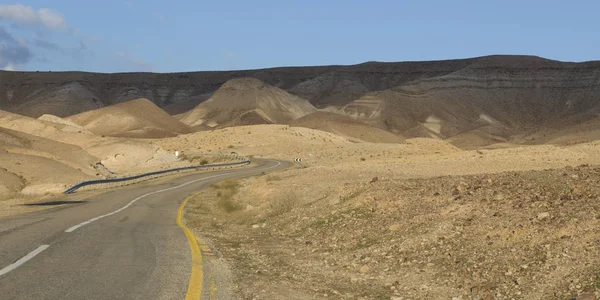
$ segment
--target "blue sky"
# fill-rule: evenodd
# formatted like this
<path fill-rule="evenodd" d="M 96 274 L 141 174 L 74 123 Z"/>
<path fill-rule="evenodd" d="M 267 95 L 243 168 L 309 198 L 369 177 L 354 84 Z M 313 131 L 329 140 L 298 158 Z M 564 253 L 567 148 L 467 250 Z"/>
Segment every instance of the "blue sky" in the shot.
<path fill-rule="evenodd" d="M 512 1 L 470 1 L 464 0 L 440 1 L 377 1 L 339 0 L 269 1 L 195 1 L 111 0 L 97 1 L 63 0 L 43 1 L 39 0 L 0 4 L 0 68 L 19 70 L 78 70 L 100 72 L 144 71 L 167 72 L 244 69 L 286 66 L 353 64 L 369 61 L 405 61 L 461 58 L 495 54 L 526 54 L 566 61 L 600 60 L 600 1 Z"/>

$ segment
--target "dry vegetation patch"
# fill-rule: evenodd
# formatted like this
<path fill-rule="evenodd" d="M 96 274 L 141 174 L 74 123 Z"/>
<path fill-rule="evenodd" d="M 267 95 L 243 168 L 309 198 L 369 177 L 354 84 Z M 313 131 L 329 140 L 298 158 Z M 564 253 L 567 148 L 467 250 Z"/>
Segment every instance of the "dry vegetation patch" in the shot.
<path fill-rule="evenodd" d="M 581 166 L 553 170 L 514 172 L 465 176 L 450 176 L 425 179 L 396 179 L 383 177 L 360 181 L 349 181 L 339 193 L 318 184 L 312 190 L 323 189 L 312 194 L 301 192 L 291 184 L 297 179 L 284 173 L 241 181 L 231 201 L 243 209 L 231 211 L 222 208 L 214 191 L 208 191 L 192 202 L 186 216 L 190 222 L 233 267 L 233 272 L 243 299 L 361 299 L 509 299 L 594 299 L 600 295 L 600 167 Z M 267 180 L 268 176 L 278 176 L 280 180 Z M 263 194 L 262 201 L 252 198 Z"/>

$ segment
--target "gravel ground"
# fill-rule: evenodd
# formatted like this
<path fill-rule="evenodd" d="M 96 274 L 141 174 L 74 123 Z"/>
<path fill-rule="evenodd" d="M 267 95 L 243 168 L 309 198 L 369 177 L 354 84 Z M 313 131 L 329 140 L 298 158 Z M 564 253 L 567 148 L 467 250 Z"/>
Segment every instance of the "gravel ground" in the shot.
<path fill-rule="evenodd" d="M 596 299 L 600 294 L 600 167 L 583 165 L 552 170 L 513 172 L 464 176 L 450 176 L 422 179 L 401 179 L 378 177 L 343 182 L 333 177 L 328 185 L 315 185 L 310 193 L 296 192 L 294 186 L 300 171 L 294 170 L 226 184 L 209 189 L 191 202 L 186 216 L 188 221 L 218 254 L 218 258 L 230 266 L 237 293 L 243 299 L 556 299 Z"/>

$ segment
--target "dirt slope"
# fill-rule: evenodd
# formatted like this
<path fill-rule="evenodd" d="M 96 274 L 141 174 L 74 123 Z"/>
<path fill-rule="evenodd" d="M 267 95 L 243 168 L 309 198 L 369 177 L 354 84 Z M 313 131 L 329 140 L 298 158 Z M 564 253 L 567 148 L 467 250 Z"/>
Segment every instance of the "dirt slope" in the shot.
<path fill-rule="evenodd" d="M 217 259 L 230 266 L 241 298 L 280 299 L 399 299 L 403 297 L 413 299 L 492 299 L 499 294 L 510 299 L 551 299 L 555 291 L 558 299 L 589 299 L 592 294 L 600 295 L 598 271 L 599 205 L 597 183 L 600 179 L 600 141 L 563 146 L 533 145 L 491 150 L 462 150 L 442 140 L 427 138 L 411 138 L 402 143 L 355 143 L 325 131 L 280 125 L 255 125 L 206 131 L 157 141 L 166 148 L 190 151 L 200 146 L 206 152 L 233 151 L 244 154 L 291 160 L 297 156 L 304 160 L 293 169 L 215 186 L 188 204 L 185 216 L 187 221 L 218 255 Z"/>
<path fill-rule="evenodd" d="M 376 127 L 370 126 L 364 123 L 355 120 L 347 116 L 337 114 L 329 112 L 319 111 L 300 118 L 291 122 L 289 126 L 304 127 L 330 132 L 339 135 L 347 137 L 353 140 L 376 143 L 395 143 L 402 142 L 403 138 L 400 136 Z"/>
<path fill-rule="evenodd" d="M 95 178 L 96 173 L 92 165 L 100 159 L 89 154 L 79 147 L 3 128 L 0 128 L 0 168 L 3 179 L 0 183 L 1 198 L 20 192 L 27 194 L 42 194 L 46 192 L 62 192 L 66 186 L 83 179 Z"/>
<path fill-rule="evenodd" d="M 158 138 L 172 136 L 191 132 L 190 128 L 172 117 L 148 100 L 146 99 L 137 99 L 87 112 L 81 113 L 67 118 L 67 120 L 77 124 L 92 132 L 97 135 L 143 138 Z"/>
<path fill-rule="evenodd" d="M 0 127 L 21 132 L 26 134 L 80 147 L 92 156 L 98 157 L 101 162 L 113 172 L 123 176 L 169 167 L 175 167 L 182 162 L 177 160 L 173 152 L 168 152 L 145 139 L 132 139 L 116 137 L 103 137 L 95 135 L 85 129 L 78 130 L 82 127 L 70 121 L 53 116 L 45 116 L 35 119 L 16 114 L 0 111 Z"/>
<path fill-rule="evenodd" d="M 251 78 L 232 79 L 222 85 L 210 98 L 193 109 L 180 117 L 180 121 L 192 127 L 202 125 L 213 127 L 219 127 L 260 124 L 284 124 L 306 115 L 315 111 L 314 107 L 307 101 L 276 87 L 267 84 L 257 79 Z"/>

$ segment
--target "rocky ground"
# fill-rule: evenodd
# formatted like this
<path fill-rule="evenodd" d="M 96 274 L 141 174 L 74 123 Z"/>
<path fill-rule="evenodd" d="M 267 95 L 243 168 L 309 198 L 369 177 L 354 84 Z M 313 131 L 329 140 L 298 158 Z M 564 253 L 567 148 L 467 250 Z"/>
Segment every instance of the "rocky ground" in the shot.
<path fill-rule="evenodd" d="M 330 184 L 316 184 L 305 194 L 297 181 L 309 169 L 296 169 L 216 186 L 201 194 L 189 204 L 186 214 L 187 221 L 211 247 L 211 252 L 230 267 L 241 299 L 588 299 L 597 299 L 600 295 L 600 167 L 583 165 L 558 169 L 416 179 L 405 179 L 388 175 L 343 181 L 332 176 Z"/>

